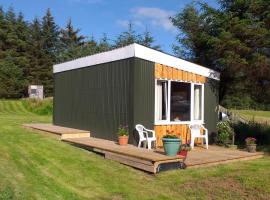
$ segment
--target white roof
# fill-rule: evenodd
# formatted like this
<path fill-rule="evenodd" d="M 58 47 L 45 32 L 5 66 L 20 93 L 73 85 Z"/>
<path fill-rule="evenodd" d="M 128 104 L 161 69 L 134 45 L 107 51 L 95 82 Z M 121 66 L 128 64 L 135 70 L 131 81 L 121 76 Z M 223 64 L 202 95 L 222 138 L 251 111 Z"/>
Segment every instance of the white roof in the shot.
<path fill-rule="evenodd" d="M 80 58 L 70 61 L 54 65 L 53 68 L 53 73 L 57 73 L 65 71 L 87 67 L 109 62 L 135 57 L 150 61 L 161 64 L 176 68 L 182 70 L 198 74 L 207 77 L 214 79 L 219 80 L 221 74 L 218 72 L 202 66 L 167 54 L 135 43 L 124 47 L 120 48 L 109 51 L 88 56 Z"/>

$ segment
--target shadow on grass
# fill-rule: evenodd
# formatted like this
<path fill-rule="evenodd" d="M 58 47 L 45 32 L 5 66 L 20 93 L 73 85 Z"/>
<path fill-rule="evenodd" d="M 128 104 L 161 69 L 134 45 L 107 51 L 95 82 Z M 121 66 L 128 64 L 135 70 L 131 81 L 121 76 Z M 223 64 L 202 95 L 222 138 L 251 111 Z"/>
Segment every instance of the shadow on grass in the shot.
<path fill-rule="evenodd" d="M 235 133 L 235 141 L 240 147 L 243 146 L 244 148 L 245 144 L 245 139 L 248 137 L 253 137 L 257 139 L 257 143 L 258 147 L 256 148 L 260 151 L 270 152 L 270 126 L 266 124 L 262 124 L 252 121 L 248 123 L 238 123 L 233 125 Z"/>

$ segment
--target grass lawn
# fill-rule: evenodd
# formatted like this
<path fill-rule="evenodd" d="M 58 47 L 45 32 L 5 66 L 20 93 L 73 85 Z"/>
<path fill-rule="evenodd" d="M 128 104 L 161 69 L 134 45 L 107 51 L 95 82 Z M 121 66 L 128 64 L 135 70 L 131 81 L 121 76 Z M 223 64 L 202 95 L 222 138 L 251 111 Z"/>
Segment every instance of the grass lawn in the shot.
<path fill-rule="evenodd" d="M 50 199 L 54 200 L 61 199 L 113 199 L 117 200 L 126 199 L 218 199 L 270 199 L 270 159 L 268 156 L 261 159 L 235 163 L 213 167 L 198 169 L 177 170 L 160 173 L 154 176 L 117 163 L 117 162 L 106 160 L 96 154 L 80 149 L 59 141 L 55 137 L 45 134 L 35 133 L 20 127 L 22 123 L 39 122 L 51 122 L 51 116 L 42 116 L 28 112 L 20 101 L 0 101 L 0 199 Z"/>
<path fill-rule="evenodd" d="M 247 110 L 232 110 L 237 113 L 245 119 L 250 120 L 248 121 L 253 121 L 253 120 L 260 123 L 265 123 L 270 124 L 270 111 L 263 111 Z"/>

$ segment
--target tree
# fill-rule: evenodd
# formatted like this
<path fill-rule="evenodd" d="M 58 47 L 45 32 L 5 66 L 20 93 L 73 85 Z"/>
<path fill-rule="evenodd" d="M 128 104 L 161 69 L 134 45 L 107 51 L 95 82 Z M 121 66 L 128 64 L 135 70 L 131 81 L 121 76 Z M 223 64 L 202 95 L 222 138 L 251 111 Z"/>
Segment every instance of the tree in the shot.
<path fill-rule="evenodd" d="M 80 46 L 84 44 L 84 40 L 86 37 L 82 35 L 79 35 L 80 29 L 74 29 L 71 19 L 69 19 L 65 28 L 66 29 L 63 29 L 59 32 L 61 33 L 60 38 L 66 49 L 67 48 L 74 46 Z"/>
<path fill-rule="evenodd" d="M 26 87 L 27 87 L 27 82 L 24 77 L 23 72 L 23 70 L 17 66 L 14 62 L 13 57 L 9 56 L 4 59 L 1 59 L 0 64 L 0 97 L 9 98 L 18 98 L 23 97 L 24 92 Z"/>
<path fill-rule="evenodd" d="M 12 98 L 25 96 L 27 88 L 26 84 L 27 80 L 23 77 L 26 75 L 27 68 L 29 61 L 26 56 L 29 45 L 28 40 L 28 33 L 29 35 L 28 25 L 25 21 L 22 13 L 19 13 L 18 18 L 15 14 L 12 7 L 10 7 L 4 16 L 4 20 L 2 24 L 1 31 L 5 36 L 1 37 L 2 38 L 1 53 L 2 58 L 1 63 L 1 73 L 3 73 L 1 78 L 2 84 L 5 84 L 0 88 L 2 88 L 1 97 L 7 97 Z M 18 91 L 15 91 L 16 87 Z"/>
<path fill-rule="evenodd" d="M 266 0 L 240 1 L 222 0 L 219 1 L 221 8 L 217 9 L 211 7 L 203 3 L 189 5 L 171 19 L 180 32 L 177 38 L 178 44 L 174 46 L 175 54 L 205 66 L 221 71 L 220 92 L 220 99 L 221 103 L 228 107 L 251 108 L 265 108 L 269 107 L 270 97 L 270 64 L 269 59 L 270 45 L 270 34 L 269 27 L 270 11 L 269 6 Z"/>
<path fill-rule="evenodd" d="M 130 22 L 128 25 L 128 30 L 121 33 L 120 34 L 116 39 L 115 41 L 114 48 L 117 48 L 126 46 L 130 44 L 132 44 L 139 41 L 140 34 L 139 36 L 134 29 L 134 25 Z"/>
<path fill-rule="evenodd" d="M 109 42 L 109 40 L 106 34 L 104 32 L 102 39 L 101 37 L 99 44 L 98 42 L 98 46 L 99 52 L 101 52 L 108 51 L 112 49 L 112 47 Z"/>
<path fill-rule="evenodd" d="M 161 50 L 161 49 L 160 45 L 154 45 L 155 40 L 154 38 L 148 30 L 147 27 L 144 32 L 139 39 L 138 43 L 147 47 L 152 48 L 157 50 Z"/>
<path fill-rule="evenodd" d="M 60 38 L 62 46 L 61 52 L 58 59 L 61 63 L 62 62 L 79 57 L 80 57 L 81 48 L 82 48 L 85 43 L 85 39 L 86 37 L 82 35 L 79 35 L 80 29 L 74 29 L 71 19 L 69 19 L 65 28 L 60 31 Z"/>
<path fill-rule="evenodd" d="M 53 62 L 56 62 L 57 61 L 57 57 L 59 53 L 61 46 L 59 35 L 60 33 L 59 28 L 55 22 L 50 10 L 51 9 L 47 9 L 46 15 L 43 17 L 41 25 L 42 29 L 41 28 L 42 32 L 41 32 L 43 43 L 43 48 L 46 50 L 53 60 Z"/>
<path fill-rule="evenodd" d="M 52 75 L 52 71 L 50 66 L 52 66 L 52 60 L 47 52 L 43 47 L 42 37 L 41 32 L 42 34 L 41 26 L 39 21 L 36 17 L 30 26 L 31 34 L 30 33 L 30 38 L 31 48 L 29 48 L 28 53 L 28 57 L 31 61 L 29 64 L 29 70 L 27 74 L 27 78 L 30 84 L 35 84 L 33 85 L 39 84 L 44 86 L 45 90 L 45 95 L 48 96 L 51 94 L 52 88 Z"/>
<path fill-rule="evenodd" d="M 42 58 L 42 62 L 45 62 L 47 66 L 43 74 L 44 76 L 40 78 L 42 78 L 45 88 L 45 94 L 49 96 L 53 95 L 52 94 L 53 85 L 52 70 L 52 65 L 57 62 L 59 61 L 60 54 L 61 48 L 61 44 L 59 34 L 60 36 L 60 31 L 58 26 L 55 22 L 50 10 L 51 9 L 47 9 L 46 15 L 42 18 L 41 27 L 42 44 L 43 48 L 48 56 Z"/>

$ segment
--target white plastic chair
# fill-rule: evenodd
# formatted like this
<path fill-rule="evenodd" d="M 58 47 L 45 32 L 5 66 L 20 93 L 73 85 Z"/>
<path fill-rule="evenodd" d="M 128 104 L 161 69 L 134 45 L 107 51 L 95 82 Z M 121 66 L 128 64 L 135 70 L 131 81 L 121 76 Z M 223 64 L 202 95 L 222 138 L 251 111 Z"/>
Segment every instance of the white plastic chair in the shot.
<path fill-rule="evenodd" d="M 194 148 L 194 144 L 195 138 L 201 138 L 205 139 L 206 147 L 207 150 L 208 148 L 208 131 L 203 125 L 199 124 L 191 124 L 193 125 L 189 125 L 189 127 L 191 135 L 191 141 L 190 145 L 192 149 Z M 204 133 L 202 136 L 200 129 L 201 131 L 201 127 L 203 129 Z"/>
<path fill-rule="evenodd" d="M 147 142 L 147 145 L 148 149 L 151 149 L 152 145 L 152 141 L 153 142 L 155 143 L 155 147 L 156 147 L 156 142 L 155 131 L 153 130 L 146 129 L 143 125 L 139 124 L 138 123 L 135 127 L 136 131 L 137 130 L 139 134 L 139 140 L 138 147 L 141 147 L 141 143 L 145 141 Z M 152 133 L 152 137 L 151 138 L 148 134 L 148 132 Z"/>

